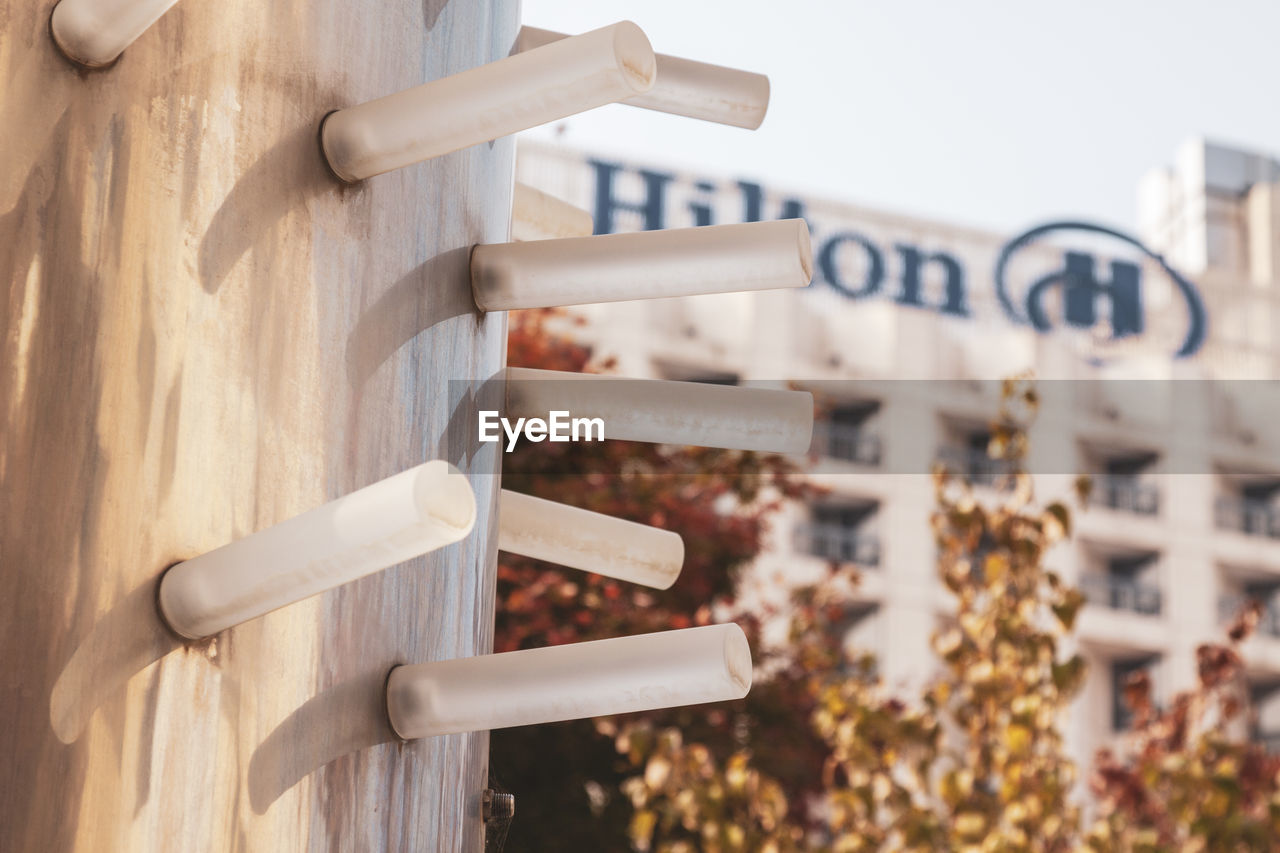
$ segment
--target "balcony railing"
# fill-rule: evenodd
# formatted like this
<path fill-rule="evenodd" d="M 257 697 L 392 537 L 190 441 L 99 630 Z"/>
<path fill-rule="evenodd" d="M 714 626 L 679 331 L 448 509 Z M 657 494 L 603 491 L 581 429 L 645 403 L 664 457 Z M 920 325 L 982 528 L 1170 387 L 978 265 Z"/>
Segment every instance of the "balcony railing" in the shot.
<path fill-rule="evenodd" d="M 871 567 L 879 566 L 881 557 L 879 539 L 874 534 L 838 524 L 817 523 L 796 528 L 796 549 L 826 559 L 841 562 L 850 562 Z"/>
<path fill-rule="evenodd" d="M 1280 510 L 1271 504 L 1260 501 L 1222 495 L 1215 503 L 1215 515 L 1216 523 L 1219 528 L 1238 531 L 1250 535 L 1280 538 Z"/>
<path fill-rule="evenodd" d="M 1264 599 L 1257 627 L 1257 632 L 1280 638 L 1280 602 L 1272 597 L 1269 601 Z M 1219 617 L 1222 622 L 1228 622 L 1236 617 L 1250 600 L 1260 600 L 1256 597 L 1242 594 L 1222 596 L 1219 600 Z"/>
<path fill-rule="evenodd" d="M 1159 513 L 1160 499 L 1160 491 L 1157 485 L 1128 476 L 1103 474 L 1095 476 L 1093 493 L 1100 503 L 1113 509 L 1143 515 L 1155 515 Z"/>
<path fill-rule="evenodd" d="M 1011 475 L 1017 472 L 1017 465 L 1012 460 L 992 458 L 984 451 L 970 448 L 951 446 L 942 446 L 938 452 L 938 460 L 952 473 L 966 479 L 975 486 L 1012 486 Z"/>
<path fill-rule="evenodd" d="M 1095 573 L 1082 576 L 1080 585 L 1090 603 L 1101 605 L 1111 609 L 1128 611 L 1144 615 L 1156 616 L 1162 612 L 1162 592 L 1158 586 L 1107 573 Z"/>
<path fill-rule="evenodd" d="M 815 447 L 827 457 L 856 463 L 867 466 L 878 466 L 882 459 L 882 449 L 880 436 L 859 425 L 837 423 L 829 421 L 820 421 L 815 424 Z"/>

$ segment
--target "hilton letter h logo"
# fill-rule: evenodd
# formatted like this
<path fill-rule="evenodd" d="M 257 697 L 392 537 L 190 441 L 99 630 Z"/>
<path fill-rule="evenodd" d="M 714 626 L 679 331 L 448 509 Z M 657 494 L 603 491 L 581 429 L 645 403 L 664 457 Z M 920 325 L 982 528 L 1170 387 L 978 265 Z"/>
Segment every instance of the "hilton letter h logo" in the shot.
<path fill-rule="evenodd" d="M 1092 328 L 1097 322 L 1097 303 L 1100 296 L 1110 300 L 1112 338 L 1120 338 L 1144 331 L 1140 284 L 1141 270 L 1136 264 L 1117 260 L 1111 262 L 1111 280 L 1108 284 L 1097 279 L 1094 255 L 1073 251 L 1066 251 L 1064 268 L 1039 280 L 1028 291 L 1026 301 L 1028 317 L 1039 331 L 1049 331 L 1050 324 L 1042 305 L 1044 295 L 1053 285 L 1061 283 L 1063 287 L 1063 312 L 1067 324 L 1080 328 Z"/>

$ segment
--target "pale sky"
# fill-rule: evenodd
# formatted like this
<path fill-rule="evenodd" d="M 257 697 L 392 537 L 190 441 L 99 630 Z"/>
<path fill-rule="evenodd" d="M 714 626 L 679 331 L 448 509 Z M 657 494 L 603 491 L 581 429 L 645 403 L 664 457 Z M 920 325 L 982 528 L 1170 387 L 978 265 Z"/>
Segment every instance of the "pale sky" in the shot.
<path fill-rule="evenodd" d="M 1280 0 L 1075 0 L 1050 3 L 1039 0 L 786 0 L 523 0 L 524 23 L 573 34 L 627 18 L 643 27 L 657 51 L 767 73 L 773 95 L 765 124 L 753 132 L 615 105 L 566 120 L 559 141 L 581 148 L 726 177 L 755 177 L 772 189 L 790 190 L 1005 232 L 1057 216 L 1085 217 L 1129 228 L 1134 225 L 1136 182 L 1148 168 L 1170 164 L 1180 141 L 1197 136 L 1280 155 Z M 555 137 L 554 126 L 529 132 L 538 139 Z"/>

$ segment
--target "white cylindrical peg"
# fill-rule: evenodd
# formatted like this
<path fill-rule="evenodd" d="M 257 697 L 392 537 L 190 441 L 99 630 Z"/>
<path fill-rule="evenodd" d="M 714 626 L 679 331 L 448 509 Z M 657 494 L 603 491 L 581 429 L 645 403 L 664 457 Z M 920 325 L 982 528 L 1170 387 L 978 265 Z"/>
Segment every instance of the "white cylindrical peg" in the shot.
<path fill-rule="evenodd" d="M 570 418 L 600 418 L 605 438 L 665 444 L 677 444 L 779 453 L 806 453 L 811 443 L 813 424 L 813 396 L 808 392 L 713 385 L 693 382 L 619 378 L 607 376 L 525 368 L 506 368 L 506 418 L 548 418 L 552 411 L 566 411 Z"/>
<path fill-rule="evenodd" d="M 175 632 L 192 639 L 204 638 L 279 608 L 462 540 L 472 529 L 476 516 L 476 502 L 468 480 L 450 464 L 437 460 L 410 469 L 212 551 L 173 566 L 162 578 L 158 600 L 164 619 Z"/>
<path fill-rule="evenodd" d="M 53 9 L 50 26 L 53 39 L 61 51 L 70 59 L 79 64 L 91 67 L 109 66 L 130 45 L 175 4 L 178 0 L 61 0 Z"/>
<path fill-rule="evenodd" d="M 517 243 L 477 245 L 471 255 L 472 289 L 477 306 L 486 311 L 570 305 L 807 286 L 812 277 L 812 251 L 808 227 L 803 219 L 784 220 L 628 233 Z"/>
<path fill-rule="evenodd" d="M 657 53 L 657 78 L 653 87 L 646 93 L 623 101 L 629 105 L 754 130 L 763 122 L 768 106 L 770 94 L 769 78 L 765 75 Z M 516 49 L 523 52 L 569 37 L 561 33 L 525 26 L 520 31 Z"/>
<path fill-rule="evenodd" d="M 328 115 L 322 126 L 322 146 L 333 173 L 347 181 L 360 180 L 643 93 L 654 84 L 655 58 L 646 36 L 635 24 L 625 21 L 519 54 Z"/>
<path fill-rule="evenodd" d="M 743 631 L 736 624 L 724 624 L 397 667 L 392 671 L 387 683 L 387 706 L 392 727 L 401 738 L 410 739 L 665 708 L 743 698 L 752 686 L 751 652 Z"/>
<path fill-rule="evenodd" d="M 513 195 L 511 239 L 515 241 L 525 241 L 588 236 L 594 231 L 591 213 L 521 182 L 515 182 Z"/>
<path fill-rule="evenodd" d="M 508 490 L 501 490 L 498 546 L 501 550 L 658 589 L 668 589 L 680 574 L 684 558 L 684 543 L 677 533 Z"/>

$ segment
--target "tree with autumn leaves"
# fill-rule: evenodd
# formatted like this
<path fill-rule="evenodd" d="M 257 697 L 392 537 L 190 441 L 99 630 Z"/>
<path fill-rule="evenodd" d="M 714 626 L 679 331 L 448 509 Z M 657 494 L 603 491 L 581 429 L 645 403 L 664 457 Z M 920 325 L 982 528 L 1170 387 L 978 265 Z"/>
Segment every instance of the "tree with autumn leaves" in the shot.
<path fill-rule="evenodd" d="M 995 500 L 981 501 L 969 483 L 942 469 L 934 473 L 937 507 L 932 520 L 940 578 L 956 602 L 954 624 L 936 634 L 933 645 L 943 670 L 916 703 L 885 697 L 880 685 L 838 678 L 822 687 L 820 707 L 812 720 L 831 748 L 827 794 L 831 847 L 839 851 L 880 850 L 1069 851 L 1077 838 L 1080 816 L 1071 796 L 1077 772 L 1065 753 L 1060 727 L 1062 714 L 1082 681 L 1085 665 L 1078 655 L 1066 656 L 1060 647 L 1083 603 L 1082 595 L 1045 567 L 1045 552 L 1069 533 L 1070 512 L 1062 503 L 1035 504 L 1031 476 L 1020 468 L 1026 449 L 1026 425 L 1038 406 L 1034 388 L 1025 382 L 1006 383 L 1002 409 L 993 429 L 990 454 L 1009 463 L 1008 481 Z"/>
<path fill-rule="evenodd" d="M 1084 676 L 1084 662 L 1062 650 L 1084 599 L 1045 565 L 1046 551 L 1070 534 L 1071 512 L 1061 503 L 1038 504 L 1021 463 L 1038 400 L 1031 383 L 1009 382 L 993 430 L 989 453 L 1010 465 L 1007 488 L 979 495 L 965 480 L 939 469 L 933 525 L 940 579 L 955 601 L 955 619 L 933 639 L 941 673 L 918 696 L 903 700 L 885 688 L 869 655 L 843 651 L 858 573 L 853 566 L 832 564 L 821 581 L 792 591 L 787 642 L 776 648 L 762 642 L 763 613 L 745 612 L 735 601 L 741 575 L 761 549 L 770 519 L 784 501 L 809 498 L 814 492 L 789 462 L 771 455 L 614 442 L 517 450 L 504 460 L 506 487 L 679 532 L 686 542 L 686 567 L 674 588 L 656 592 L 503 554 L 500 559 L 495 649 L 499 651 L 735 620 L 748 632 L 759 672 L 751 694 L 739 702 L 493 732 L 491 781 L 518 793 L 519 815 L 506 849 L 684 851 L 905 850 L 1039 851 L 1262 850 L 1280 835 L 1280 765 L 1237 731 L 1246 709 L 1238 644 L 1258 618 L 1244 613 L 1230 633 L 1233 645 L 1200 649 L 1200 686 L 1158 711 L 1140 679 L 1128 690 L 1137 719 L 1126 750 L 1101 754 L 1089 781 L 1098 817 L 1086 828 L 1077 798 L 1079 771 L 1066 756 L 1061 733 L 1062 716 Z M 542 311 L 513 314 L 509 364 L 572 371 L 592 369 L 592 353 L 553 331 L 568 316 Z"/>
<path fill-rule="evenodd" d="M 1227 632 L 1228 643 L 1197 647 L 1197 687 L 1177 694 L 1164 710 L 1153 701 L 1150 677 L 1137 672 L 1126 687 L 1126 699 L 1135 714 L 1135 723 L 1124 752 L 1102 751 L 1097 759 L 1091 784 L 1101 815 L 1087 837 L 1088 849 L 1100 853 L 1130 853 L 1134 851 L 1263 851 L 1280 849 L 1280 758 L 1241 736 L 1249 721 L 1248 691 L 1239 646 L 1255 631 L 1262 608 L 1253 601 L 1236 616 Z"/>
<path fill-rule="evenodd" d="M 705 448 L 677 448 L 608 440 L 602 443 L 523 445 L 504 457 L 504 487 L 681 533 L 686 559 L 678 582 L 669 590 L 654 590 L 505 554 L 500 554 L 494 650 L 503 651 L 701 625 L 732 619 L 742 625 L 755 649 L 759 647 L 759 617 L 738 612 L 733 602 L 742 573 L 761 550 L 769 518 L 785 500 L 803 499 L 811 492 L 791 463 L 778 456 Z M 629 828 L 643 829 L 645 810 L 636 806 L 637 789 L 626 781 L 644 768 L 655 750 L 672 746 L 672 731 L 679 730 L 687 746 L 702 745 L 718 764 L 750 748 L 779 775 L 778 789 L 803 794 L 783 806 L 783 815 L 765 814 L 750 796 L 764 826 L 802 817 L 802 795 L 819 791 L 824 747 L 818 735 L 795 723 L 806 714 L 782 682 L 757 684 L 746 700 L 600 721 L 578 721 L 494 732 L 491 741 L 491 781 L 518 794 L 519 820 L 506 844 L 508 850 L 630 850 Z M 592 353 L 554 333 L 553 324 L 573 322 L 567 315 L 550 310 L 513 313 L 508 346 L 508 364 L 568 371 L 608 370 L 609 364 L 591 363 Z M 740 814 L 724 821 L 727 835 L 738 833 Z M 663 780 L 670 785 L 683 778 L 679 765 Z"/>

